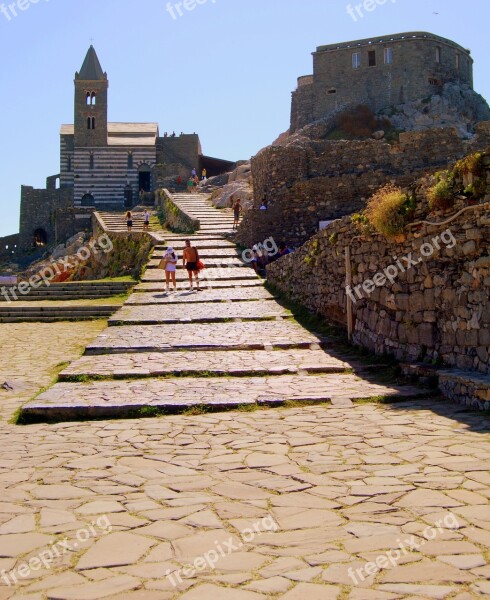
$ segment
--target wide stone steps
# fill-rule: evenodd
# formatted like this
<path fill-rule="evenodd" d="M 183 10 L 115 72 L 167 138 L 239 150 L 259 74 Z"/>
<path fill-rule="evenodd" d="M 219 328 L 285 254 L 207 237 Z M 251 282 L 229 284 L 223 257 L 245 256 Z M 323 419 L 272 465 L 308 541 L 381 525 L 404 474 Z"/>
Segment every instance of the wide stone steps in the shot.
<path fill-rule="evenodd" d="M 241 407 L 278 406 L 291 402 L 325 402 L 337 408 L 352 409 L 352 401 L 381 396 L 408 398 L 427 393 L 416 387 L 381 385 L 353 374 L 350 363 L 329 352 L 333 342 L 326 337 L 306 330 L 293 319 L 290 311 L 279 304 L 254 271 L 242 261 L 234 245 L 220 234 L 232 225 L 232 213 L 214 210 L 204 194 L 176 194 L 174 200 L 182 209 L 201 218 L 202 229 L 194 236 L 160 231 L 157 235 L 163 240 L 155 248 L 141 283 L 135 287 L 129 299 L 109 320 L 109 327 L 86 348 L 85 354 L 62 372 L 58 383 L 25 406 L 21 414 L 26 421 L 132 417 L 142 417 L 181 411 L 198 407 L 210 410 Z M 188 273 L 181 268 L 177 271 L 178 291 L 166 292 L 163 271 L 156 268 L 168 245 L 173 247 L 181 258 L 186 238 L 191 239 L 207 268 L 200 273 L 201 292 L 188 291 Z M 120 217 L 106 217 L 111 226 L 121 229 Z"/>
<path fill-rule="evenodd" d="M 231 319 L 264 320 L 290 316 L 291 312 L 277 304 L 274 300 L 260 300 L 252 302 L 241 302 L 203 303 L 189 307 L 184 304 L 166 305 L 159 305 L 123 306 L 109 321 L 110 326 L 133 324 L 148 324 L 183 323 L 187 322 L 202 323 L 223 322 Z"/>
<path fill-rule="evenodd" d="M 3 286 L 4 294 L 0 294 L 0 302 L 36 301 L 45 300 L 59 301 L 68 300 L 93 299 L 106 298 L 127 294 L 136 283 L 130 281 L 126 282 L 81 282 L 59 283 L 52 283 L 48 285 L 43 285 L 38 288 L 29 288 L 28 293 L 23 295 L 16 291 L 17 286 Z"/>
<path fill-rule="evenodd" d="M 176 412 L 195 407 L 207 407 L 218 409 L 252 406 L 279 406 L 289 402 L 331 402 L 334 407 L 351 406 L 352 401 L 384 395 L 400 398 L 413 398 L 421 395 L 421 390 L 416 388 L 369 384 L 353 375 L 348 374 L 295 376 L 285 375 L 266 377 L 216 378 L 210 377 L 160 379 L 96 381 L 82 384 L 60 382 L 24 406 L 22 413 L 25 420 L 60 420 L 102 418 L 118 418 L 151 415 L 151 411 Z"/>
<path fill-rule="evenodd" d="M 90 320 L 102 318 L 108 318 L 118 310 L 119 306 L 108 305 L 104 306 L 100 305 L 94 306 L 89 305 L 85 306 L 57 306 L 53 307 L 43 306 L 14 306 L 10 305 L 7 307 L 0 307 L 0 323 L 27 322 L 49 322 L 79 320 Z"/>
<path fill-rule="evenodd" d="M 63 371 L 60 375 L 60 381 L 68 381 L 78 377 L 89 378 L 118 378 L 174 376 L 194 376 L 204 373 L 216 376 L 223 375 L 235 377 L 257 375 L 305 374 L 318 373 L 342 373 L 349 369 L 348 364 L 327 354 L 323 351 L 306 349 L 277 352 L 255 351 L 210 351 L 206 352 L 192 351 L 185 352 L 114 354 L 101 356 L 83 356 Z"/>
<path fill-rule="evenodd" d="M 263 280 L 256 278 L 250 278 L 246 279 L 215 280 L 211 281 L 200 279 L 201 293 L 206 290 L 217 290 L 221 289 L 226 290 L 231 288 L 239 290 L 245 288 L 259 288 L 263 287 Z M 148 281 L 138 284 L 135 289 L 135 292 L 166 292 L 166 287 L 163 276 L 155 281 Z M 178 282 L 179 291 L 188 291 L 188 285 L 182 285 Z"/>
<path fill-rule="evenodd" d="M 98 211 L 98 213 L 108 231 L 127 231 L 127 227 L 126 212 L 102 212 Z M 144 232 L 144 213 L 137 213 L 133 213 L 133 222 L 132 231 L 137 232 Z M 157 231 L 161 228 L 153 226 L 150 222 L 149 231 Z M 155 216 L 155 212 L 149 211 L 151 216 Z"/>
<path fill-rule="evenodd" d="M 194 235 L 192 238 L 193 243 L 201 253 L 203 250 L 217 252 L 221 250 L 233 251 L 236 255 L 237 251 L 235 245 L 232 243 L 222 239 L 218 241 L 213 239 L 205 238 L 200 238 Z M 173 247 L 178 251 L 182 251 L 185 246 L 185 238 L 181 236 L 177 237 L 169 235 L 165 235 L 165 244 L 155 246 L 154 251 L 164 253 L 169 245 Z"/>
<path fill-rule="evenodd" d="M 201 244 L 199 244 L 199 255 L 202 260 L 217 259 L 237 259 L 241 256 L 235 248 L 213 248 L 203 249 Z M 165 249 L 158 249 L 153 252 L 151 260 L 161 260 L 164 256 L 166 252 L 166 246 Z M 182 254 L 184 247 L 183 243 L 178 242 L 177 244 L 170 244 L 178 255 L 180 260 L 182 258 Z"/>
<path fill-rule="evenodd" d="M 204 262 L 206 268 L 217 268 L 242 267 L 245 263 L 238 258 L 226 257 L 219 258 L 205 257 L 204 255 L 200 255 L 200 259 Z M 147 269 L 158 269 L 160 264 L 161 258 L 150 260 L 147 264 Z M 177 256 L 180 262 L 177 265 L 177 270 L 181 270 L 185 268 L 181 264 L 182 256 L 176 249 Z"/>
<path fill-rule="evenodd" d="M 202 271 L 199 276 L 200 279 L 209 283 L 216 281 L 231 280 L 239 280 L 248 279 L 257 280 L 259 279 L 254 270 L 244 265 L 240 267 L 235 266 L 231 267 L 211 268 L 207 268 Z M 142 277 L 142 282 L 148 282 L 163 281 L 165 277 L 164 271 L 157 269 L 148 269 Z M 179 268 L 176 274 L 176 280 L 180 283 L 188 280 L 187 272 Z"/>
<path fill-rule="evenodd" d="M 326 346 L 330 343 L 326 337 L 309 332 L 292 320 L 270 321 L 228 322 L 200 324 L 196 323 L 146 326 L 142 325 L 111 327 L 98 336 L 86 349 L 86 354 L 103 354 L 127 352 L 163 352 L 177 350 L 259 350 L 271 351 L 282 349 L 317 349 L 321 346 Z"/>
<path fill-rule="evenodd" d="M 275 297 L 262 286 L 261 287 L 217 289 L 208 289 L 204 290 L 199 293 L 195 293 L 188 290 L 184 291 L 177 291 L 145 292 L 138 290 L 132 294 L 125 304 L 126 306 L 137 305 L 157 305 L 176 304 L 221 303 L 240 302 L 262 300 L 271 300 Z"/>

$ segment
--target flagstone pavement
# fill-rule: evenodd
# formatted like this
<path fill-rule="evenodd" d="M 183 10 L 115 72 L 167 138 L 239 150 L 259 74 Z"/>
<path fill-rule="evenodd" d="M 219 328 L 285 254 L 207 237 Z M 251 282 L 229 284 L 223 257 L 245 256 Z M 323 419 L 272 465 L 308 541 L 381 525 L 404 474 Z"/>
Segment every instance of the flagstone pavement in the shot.
<path fill-rule="evenodd" d="M 352 398 L 372 395 L 376 385 L 346 371 L 346 363 L 321 349 L 322 339 L 280 314 L 279 320 L 198 324 L 119 325 L 104 330 L 101 322 L 0 325 L 1 373 L 13 389 L 0 389 L 0 600 L 315 600 L 465 600 L 490 597 L 490 423 L 488 417 L 433 398 L 405 399 L 394 404 L 350 403 Z M 57 366 L 66 362 L 61 381 L 43 394 L 44 402 L 111 404 L 121 395 L 146 405 L 165 397 L 184 398 L 189 406 L 211 392 L 254 410 L 118 420 L 111 419 L 21 426 L 7 422 L 18 408 L 51 383 Z M 261 394 L 278 398 L 284 388 L 294 397 L 330 397 L 329 405 L 259 408 Z M 152 379 L 180 368 L 178 352 L 186 351 L 196 373 L 209 369 L 214 376 Z M 156 276 L 139 288 L 151 306 L 160 290 Z M 121 313 L 131 320 L 138 301 Z M 166 321 L 167 310 L 158 306 L 157 321 Z M 89 380 L 72 383 L 69 377 L 87 375 Z M 89 343 L 88 353 L 79 359 L 82 348 Z M 222 370 L 234 377 L 215 377 Z M 226 340 L 226 358 L 219 340 Z M 97 376 L 109 376 L 109 381 L 96 381 Z M 263 367 L 269 376 L 256 376 Z M 247 308 L 238 306 L 240 316 Z"/>

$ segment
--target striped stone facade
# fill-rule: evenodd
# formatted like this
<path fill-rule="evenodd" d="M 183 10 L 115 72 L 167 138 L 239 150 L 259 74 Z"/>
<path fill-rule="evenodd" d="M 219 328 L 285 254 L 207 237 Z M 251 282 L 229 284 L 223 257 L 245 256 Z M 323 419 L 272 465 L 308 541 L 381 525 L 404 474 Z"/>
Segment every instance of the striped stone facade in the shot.
<path fill-rule="evenodd" d="M 125 205 L 125 195 L 130 186 L 133 199 L 137 199 L 140 188 L 140 172 L 151 172 L 157 162 L 157 150 L 158 128 L 156 124 L 109 124 L 108 144 L 104 147 L 75 147 L 74 142 L 73 125 L 62 125 L 60 151 L 60 187 L 73 187 L 74 206 L 93 206 L 98 209 L 113 210 L 122 210 Z M 123 133 L 133 132 L 136 142 L 132 144 L 129 135 L 123 136 L 111 133 L 116 129 Z"/>
<path fill-rule="evenodd" d="M 103 71 L 94 48 L 90 46 L 80 71 L 74 74 L 74 124 L 62 125 L 60 132 L 60 173 L 47 178 L 46 189 L 35 189 L 29 186 L 22 186 L 19 244 L 22 253 L 42 245 L 50 246 L 62 242 L 79 231 L 89 229 L 93 210 L 121 211 L 138 205 L 140 190 L 153 193 L 158 187 L 174 184 L 179 176 L 185 181 L 193 169 L 206 168 L 209 176 L 217 175 L 235 168 L 235 163 L 203 156 L 198 134 L 166 134 L 160 138 L 158 123 L 108 123 L 108 94 L 109 82 L 107 74 Z"/>

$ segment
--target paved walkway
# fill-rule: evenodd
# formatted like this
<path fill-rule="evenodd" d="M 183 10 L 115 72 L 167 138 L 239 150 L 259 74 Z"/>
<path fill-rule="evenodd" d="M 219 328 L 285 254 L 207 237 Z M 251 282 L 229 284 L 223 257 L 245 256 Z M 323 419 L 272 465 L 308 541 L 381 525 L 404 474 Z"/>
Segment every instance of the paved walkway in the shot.
<path fill-rule="evenodd" d="M 468 600 L 490 596 L 490 474 L 490 424 L 484 416 L 433 400 L 406 400 L 393 405 L 351 404 L 352 398 L 389 394 L 413 394 L 416 390 L 383 387 L 349 373 L 345 360 L 325 350 L 325 339 L 305 330 L 288 316 L 267 321 L 114 325 L 101 332 L 98 323 L 42 325 L 0 326 L 4 371 L 21 386 L 17 392 L 0 391 L 3 409 L 0 427 L 0 600 L 269 600 L 420 600 L 435 599 Z M 61 378 L 80 380 L 57 383 L 33 403 L 41 409 L 53 401 L 54 411 L 76 405 L 109 413 L 122 400 L 133 405 L 162 406 L 162 397 L 192 407 L 226 401 L 232 406 L 248 404 L 252 412 L 201 413 L 152 418 L 15 426 L 6 422 L 19 404 L 52 379 L 54 366 L 71 359 Z M 258 299 L 235 300 L 236 280 L 220 280 L 222 287 L 211 289 L 205 302 L 188 303 L 189 310 L 224 298 L 226 306 L 268 302 L 260 285 L 243 288 L 262 292 Z M 130 306 L 178 308 L 187 298 L 172 295 L 159 303 L 161 281 L 140 284 Z M 330 399 L 332 404 L 256 410 L 256 404 L 282 402 L 286 399 Z M 76 361 L 77 348 L 99 333 L 85 355 Z"/>
<path fill-rule="evenodd" d="M 128 301 L 109 321 L 110 326 L 87 348 L 86 355 L 62 372 L 61 381 L 23 408 L 23 415 L 30 420 L 67 420 L 76 418 L 132 416 L 145 413 L 146 408 L 165 412 L 200 407 L 223 407 L 276 405 L 291 402 L 330 402 L 332 406 L 352 406 L 352 400 L 381 396 L 413 397 L 421 394 L 421 390 L 408 386 L 379 385 L 349 373 L 350 366 L 322 349 L 325 339 L 308 332 L 295 322 L 292 315 L 263 286 L 263 282 L 241 257 L 233 243 L 225 239 L 233 222 L 230 211 L 211 208 L 205 195 L 177 194 L 175 199 L 182 209 L 201 220 L 201 228 L 192 241 L 202 252 L 207 267 L 202 274 L 202 293 L 188 291 L 187 272 L 180 268 L 177 275 L 180 289 L 177 293 L 164 291 L 163 274 L 157 267 L 166 246 L 156 246 L 142 281 Z M 186 235 L 156 232 L 182 256 Z"/>

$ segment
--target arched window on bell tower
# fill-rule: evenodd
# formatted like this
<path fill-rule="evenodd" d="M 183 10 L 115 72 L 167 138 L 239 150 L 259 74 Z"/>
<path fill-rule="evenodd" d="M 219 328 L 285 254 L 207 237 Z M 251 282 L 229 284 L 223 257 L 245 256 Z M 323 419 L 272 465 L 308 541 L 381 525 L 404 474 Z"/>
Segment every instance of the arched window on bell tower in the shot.
<path fill-rule="evenodd" d="M 91 103 L 91 96 L 90 92 L 87 92 L 86 95 L 86 104 L 88 107 Z"/>
<path fill-rule="evenodd" d="M 95 130 L 95 117 L 92 116 L 87 118 L 87 129 L 90 130 Z"/>
<path fill-rule="evenodd" d="M 96 93 L 94 92 L 92 92 L 91 97 L 91 105 L 95 106 L 96 104 Z"/>

